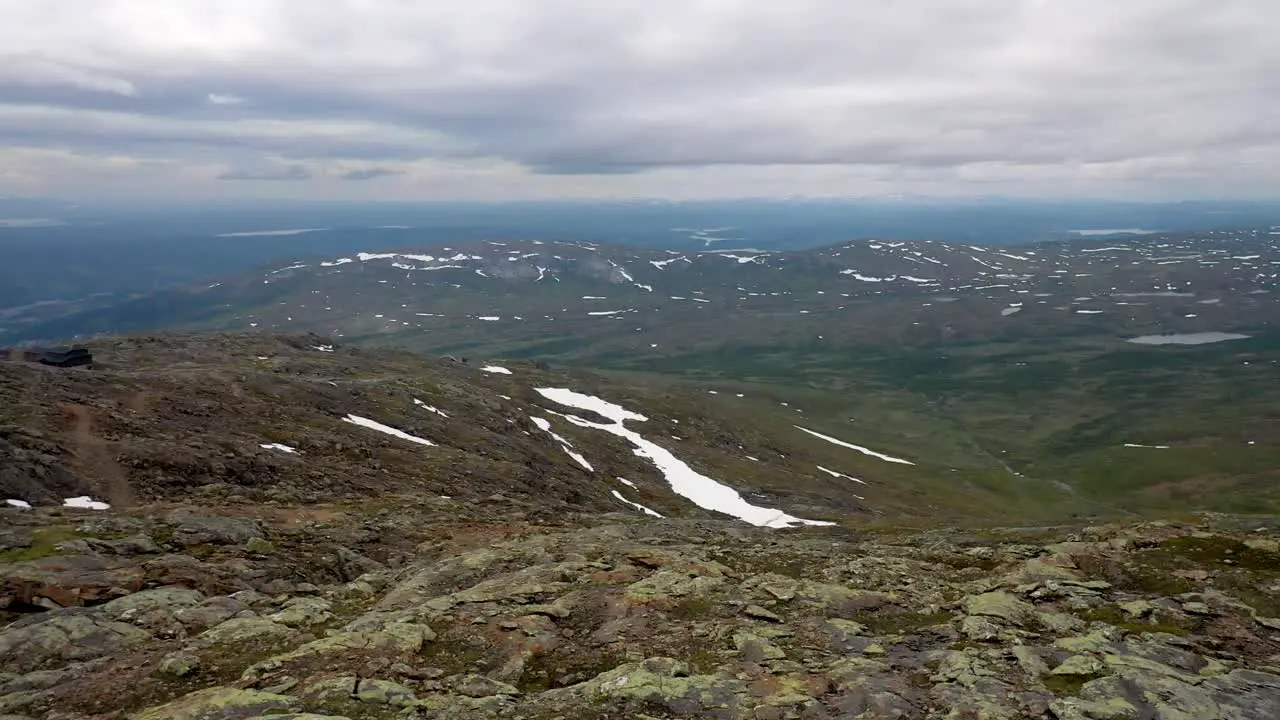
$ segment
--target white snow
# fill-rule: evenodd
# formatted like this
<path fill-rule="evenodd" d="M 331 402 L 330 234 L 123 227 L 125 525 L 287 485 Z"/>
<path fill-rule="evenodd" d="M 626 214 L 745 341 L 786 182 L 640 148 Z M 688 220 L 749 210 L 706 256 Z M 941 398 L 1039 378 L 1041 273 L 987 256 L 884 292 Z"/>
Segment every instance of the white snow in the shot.
<path fill-rule="evenodd" d="M 350 423 L 415 443 L 428 446 L 433 446 L 437 444 L 425 439 L 414 436 L 397 429 L 367 418 L 348 414 L 343 421 Z"/>
<path fill-rule="evenodd" d="M 793 426 L 800 430 L 815 437 L 840 446 L 855 450 L 862 453 L 888 462 L 909 465 L 915 465 L 915 463 L 902 459 L 876 452 L 861 446 L 845 442 L 829 436 L 798 426 Z"/>
<path fill-rule="evenodd" d="M 500 366 L 492 365 L 488 365 L 480 369 L 484 372 L 498 374 L 510 375 L 513 373 L 508 369 Z"/>
<path fill-rule="evenodd" d="M 322 352 L 327 352 L 331 353 L 334 352 L 334 346 L 330 345 L 319 345 L 317 346 L 313 346 L 312 349 Z"/>
<path fill-rule="evenodd" d="M 319 263 L 323 267 L 331 267 L 338 266 L 354 262 L 354 258 L 345 257 L 332 261 L 327 261 Z"/>
<path fill-rule="evenodd" d="M 592 311 L 587 313 L 588 316 L 609 316 L 627 312 L 626 310 L 612 310 L 610 311 Z"/>
<path fill-rule="evenodd" d="M 636 485 L 630 481 L 626 479 L 621 477 L 617 477 L 616 479 L 629 487 L 636 488 Z"/>
<path fill-rule="evenodd" d="M 1021 311 L 1023 309 L 1020 307 L 1008 307 L 1001 310 L 1001 316 L 1008 316 L 1012 315 Z"/>
<path fill-rule="evenodd" d="M 1132 448 L 1138 448 L 1161 449 L 1170 449 L 1170 446 L 1166 445 L 1149 445 L 1130 443 L 1126 443 L 1123 447 Z"/>
<path fill-rule="evenodd" d="M 896 276 L 885 278 L 866 276 L 862 275 L 851 269 L 841 271 L 841 274 L 852 275 L 855 279 L 866 282 L 885 282 L 895 280 Z"/>
<path fill-rule="evenodd" d="M 14 499 L 7 499 L 5 502 L 7 505 L 21 509 L 31 509 L 32 506 L 27 502 L 22 500 Z"/>
<path fill-rule="evenodd" d="M 583 456 L 572 449 L 572 443 L 551 430 L 550 422 L 544 418 L 531 416 L 531 420 L 542 430 L 551 435 L 555 440 L 561 444 L 563 450 L 572 458 L 582 466 L 589 471 L 594 472 L 594 468 Z"/>
<path fill-rule="evenodd" d="M 92 500 L 90 496 L 78 496 L 80 497 L 68 498 L 63 501 L 63 506 L 68 507 L 97 510 L 106 510 L 111 507 L 108 503 Z"/>
<path fill-rule="evenodd" d="M 435 407 L 415 398 L 413 401 L 416 406 L 422 407 L 433 413 L 437 414 L 448 419 L 449 415 Z"/>
<path fill-rule="evenodd" d="M 613 490 L 612 493 L 617 499 L 647 514 L 655 517 L 662 518 L 662 515 L 645 506 L 627 499 L 617 490 Z"/>
<path fill-rule="evenodd" d="M 817 469 L 834 477 L 844 478 L 861 484 L 866 484 L 863 480 L 829 469 L 818 464 Z"/>
<path fill-rule="evenodd" d="M 298 454 L 298 451 L 294 448 L 285 444 L 279 443 L 264 443 L 259 446 L 264 449 L 275 450 L 291 454 Z"/>
<path fill-rule="evenodd" d="M 495 322 L 501 320 L 501 316 L 478 316 L 477 319 L 483 321 Z"/>
<path fill-rule="evenodd" d="M 674 492 L 690 500 L 700 507 L 734 516 L 754 525 L 777 528 L 788 527 L 798 524 L 817 525 L 833 525 L 829 522 L 809 520 L 791 516 L 779 510 L 751 505 L 735 490 L 695 471 L 669 451 L 643 438 L 640 434 L 625 427 L 624 422 L 628 420 L 644 422 L 647 418 L 608 401 L 562 388 L 536 388 L 537 392 L 549 400 L 572 408 L 591 411 L 609 419 L 611 423 L 596 423 L 571 415 L 563 416 L 576 425 L 602 430 L 630 441 L 635 446 L 634 453 L 653 462 L 663 474 Z"/>

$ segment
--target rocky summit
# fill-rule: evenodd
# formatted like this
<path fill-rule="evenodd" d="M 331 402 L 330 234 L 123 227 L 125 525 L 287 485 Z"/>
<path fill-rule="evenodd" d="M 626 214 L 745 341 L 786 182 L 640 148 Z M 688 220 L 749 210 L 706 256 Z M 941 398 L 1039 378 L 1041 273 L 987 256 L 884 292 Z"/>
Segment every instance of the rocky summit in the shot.
<path fill-rule="evenodd" d="M 957 502 L 954 475 L 908 447 L 862 446 L 853 431 L 797 425 L 795 407 L 733 417 L 703 394 L 541 365 L 349 348 L 319 336 L 155 336 L 97 340 L 93 369 L 0 362 L 0 718 L 10 720 L 628 719 L 632 718 L 805 719 L 1261 720 L 1280 716 L 1280 518 L 1195 512 L 1142 517 L 1074 505 L 1069 493 L 1040 496 L 1044 520 L 975 486 L 963 490 L 978 503 Z"/>

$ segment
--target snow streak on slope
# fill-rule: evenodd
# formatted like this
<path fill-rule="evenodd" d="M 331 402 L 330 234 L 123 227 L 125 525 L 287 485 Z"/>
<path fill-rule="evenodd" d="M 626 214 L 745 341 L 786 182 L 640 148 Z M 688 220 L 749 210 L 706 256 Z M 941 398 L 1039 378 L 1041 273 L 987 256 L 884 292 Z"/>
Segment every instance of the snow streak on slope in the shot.
<path fill-rule="evenodd" d="M 428 446 L 435 446 L 434 442 L 414 436 L 392 427 L 382 424 L 370 419 L 348 414 L 343 421 L 350 423 L 415 443 Z"/>
<path fill-rule="evenodd" d="M 655 517 L 662 518 L 663 516 L 655 511 L 643 505 L 627 499 L 617 490 L 613 490 L 612 493 L 617 499 L 647 514 Z"/>
<path fill-rule="evenodd" d="M 416 406 L 424 408 L 430 412 L 434 413 L 448 419 L 449 415 L 439 409 L 420 400 L 415 398 L 413 401 Z"/>
<path fill-rule="evenodd" d="M 63 503 L 64 507 L 98 510 L 106 510 L 111 507 L 108 503 L 92 500 L 91 496 L 78 496 L 80 497 L 69 498 L 65 499 Z"/>
<path fill-rule="evenodd" d="M 731 515 L 754 525 L 777 528 L 790 527 L 796 525 L 833 525 L 834 523 L 804 519 L 789 515 L 779 510 L 751 505 L 735 490 L 695 471 L 669 451 L 643 438 L 640 434 L 625 427 L 624 420 L 644 422 L 646 417 L 604 400 L 563 388 L 535 388 L 537 392 L 548 399 L 565 406 L 594 412 L 611 420 L 611 423 L 596 423 L 571 415 L 563 416 L 576 425 L 605 431 L 630 441 L 635 447 L 635 455 L 651 460 L 665 476 L 673 491 L 703 508 Z"/>
<path fill-rule="evenodd" d="M 864 447 L 842 441 L 832 437 L 798 426 L 793 426 L 800 430 L 815 437 L 840 446 L 845 447 L 888 462 L 909 465 L 914 465 L 915 463 L 902 459 L 876 452 Z"/>
<path fill-rule="evenodd" d="M 865 485 L 865 481 L 859 479 L 837 471 L 831 470 L 818 464 L 817 469 L 834 477 L 838 477 L 847 479 Z"/>
<path fill-rule="evenodd" d="M 544 418 L 538 417 L 531 417 L 531 419 L 538 427 L 552 436 L 552 438 L 561 444 L 563 450 L 580 465 L 589 471 L 594 472 L 593 466 L 587 461 L 583 455 L 572 450 L 572 444 L 564 438 L 551 430 L 550 422 Z"/>

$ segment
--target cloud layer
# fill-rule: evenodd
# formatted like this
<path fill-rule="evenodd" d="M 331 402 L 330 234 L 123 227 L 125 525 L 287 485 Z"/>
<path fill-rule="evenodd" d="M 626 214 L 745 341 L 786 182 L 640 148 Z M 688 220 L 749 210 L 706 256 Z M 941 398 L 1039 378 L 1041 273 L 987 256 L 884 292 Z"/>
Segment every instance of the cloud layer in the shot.
<path fill-rule="evenodd" d="M 589 4 L 568 0 L 470 0 L 466 3 L 396 0 L 0 0 L 0 192 L 137 192 L 158 183 L 173 195 L 225 192 L 230 184 L 246 193 L 343 194 L 386 191 L 401 197 L 491 196 L 939 193 L 1125 194 L 1130 196 L 1263 195 L 1280 193 L 1280 18 L 1273 0 L 935 0 L 890 3 L 841 0 L 624 0 Z"/>

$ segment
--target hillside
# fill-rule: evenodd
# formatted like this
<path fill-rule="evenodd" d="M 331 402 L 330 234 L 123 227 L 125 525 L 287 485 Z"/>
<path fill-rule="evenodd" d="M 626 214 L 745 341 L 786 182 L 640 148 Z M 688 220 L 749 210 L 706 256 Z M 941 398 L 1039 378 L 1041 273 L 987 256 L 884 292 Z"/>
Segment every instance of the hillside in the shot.
<path fill-rule="evenodd" d="M 1269 717 L 1280 710 L 1280 523 L 1273 517 L 1180 514 L 1170 522 L 1117 518 L 1027 527 L 1031 519 L 1112 512 L 1047 483 L 1000 472 L 947 467 L 905 438 L 874 445 L 857 426 L 818 424 L 801 407 L 702 392 L 646 375 L 585 373 L 524 361 L 467 360 L 341 345 L 324 337 L 262 334 L 99 338 L 93 368 L 58 369 L 20 362 L 0 363 L 0 626 L 0 712 L 12 718 L 183 720 L 418 718 L 934 718 Z"/>
<path fill-rule="evenodd" d="M 99 340 L 95 368 L 63 370 L 16 362 L 0 364 L 4 397 L 0 611 L 11 621 L 0 639 L 0 711 L 81 720 L 119 711 L 144 720 L 243 719 L 271 711 L 304 710 L 332 718 L 771 717 L 934 717 L 947 708 L 993 717 L 1095 718 L 1102 708 L 1250 717 L 1271 712 L 1280 677 L 1264 673 L 1279 654 L 1280 550 L 1272 520 L 1211 519 L 980 531 L 911 531 L 909 527 L 1068 514 L 1071 496 L 1031 481 L 990 488 L 900 447 L 863 447 L 851 428 L 836 437 L 795 423 L 796 408 L 727 414 L 718 399 L 664 386 L 519 362 L 464 361 L 336 345 L 322 337 L 258 335 L 148 336 Z"/>
<path fill-rule="evenodd" d="M 1273 381 L 1280 358 L 1279 234 L 1267 228 L 1074 241 L 1017 248 L 988 248 L 947 243 L 861 242 L 802 252 L 633 250 L 578 242 L 486 242 L 395 252 L 382 251 L 290 261 L 255 273 L 156 294 L 23 330 L 10 338 L 166 328 L 267 332 L 315 332 L 352 345 L 401 347 L 461 357 L 500 357 L 621 371 L 631 385 L 670 387 L 729 416 L 769 418 L 771 438 L 796 431 L 777 417 L 784 407 L 829 437 L 851 428 L 869 446 L 963 475 L 964 498 L 974 486 L 998 495 L 1023 486 L 1069 490 L 1079 505 L 1105 512 L 1211 508 L 1242 513 L 1279 509 L 1280 387 Z"/>

